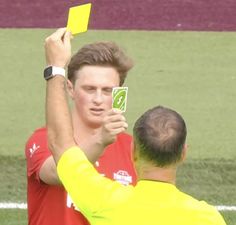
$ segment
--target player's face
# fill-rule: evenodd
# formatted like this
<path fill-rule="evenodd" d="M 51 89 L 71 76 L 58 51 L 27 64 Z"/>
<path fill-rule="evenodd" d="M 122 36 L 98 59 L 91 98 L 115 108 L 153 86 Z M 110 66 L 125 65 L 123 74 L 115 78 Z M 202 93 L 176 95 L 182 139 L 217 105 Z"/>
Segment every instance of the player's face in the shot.
<path fill-rule="evenodd" d="M 110 67 L 94 66 L 86 65 L 81 68 L 77 73 L 77 79 L 74 85 L 71 96 L 74 101 L 76 111 L 79 118 L 86 124 L 91 127 L 95 128 L 100 126 L 103 118 L 106 112 L 111 109 L 112 103 L 112 88 L 118 86 L 119 86 L 119 74 L 114 68 Z"/>

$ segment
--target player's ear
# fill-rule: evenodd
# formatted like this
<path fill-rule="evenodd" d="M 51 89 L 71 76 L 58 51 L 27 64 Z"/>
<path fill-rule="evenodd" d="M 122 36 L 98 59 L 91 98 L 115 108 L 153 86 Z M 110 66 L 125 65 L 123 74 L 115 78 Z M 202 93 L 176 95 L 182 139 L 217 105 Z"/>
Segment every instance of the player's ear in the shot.
<path fill-rule="evenodd" d="M 74 98 L 74 87 L 73 83 L 69 80 L 67 78 L 67 90 L 69 95 L 73 100 Z"/>

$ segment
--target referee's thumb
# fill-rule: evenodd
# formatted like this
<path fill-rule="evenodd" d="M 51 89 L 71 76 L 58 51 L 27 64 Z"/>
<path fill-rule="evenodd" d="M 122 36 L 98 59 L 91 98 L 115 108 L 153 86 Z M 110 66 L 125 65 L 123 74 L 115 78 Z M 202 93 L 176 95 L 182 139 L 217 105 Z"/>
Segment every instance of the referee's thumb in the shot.
<path fill-rule="evenodd" d="M 65 35 L 64 36 L 64 43 L 65 47 L 67 47 L 71 48 L 71 40 L 73 37 L 70 31 L 66 31 Z"/>

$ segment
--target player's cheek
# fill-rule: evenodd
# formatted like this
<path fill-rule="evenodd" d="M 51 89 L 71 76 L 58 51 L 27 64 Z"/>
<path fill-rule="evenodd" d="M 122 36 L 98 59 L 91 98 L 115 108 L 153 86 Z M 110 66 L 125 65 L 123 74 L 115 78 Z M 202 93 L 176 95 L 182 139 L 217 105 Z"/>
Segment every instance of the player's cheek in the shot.
<path fill-rule="evenodd" d="M 112 96 L 109 96 L 107 100 L 107 104 L 109 107 L 110 109 L 112 106 Z"/>

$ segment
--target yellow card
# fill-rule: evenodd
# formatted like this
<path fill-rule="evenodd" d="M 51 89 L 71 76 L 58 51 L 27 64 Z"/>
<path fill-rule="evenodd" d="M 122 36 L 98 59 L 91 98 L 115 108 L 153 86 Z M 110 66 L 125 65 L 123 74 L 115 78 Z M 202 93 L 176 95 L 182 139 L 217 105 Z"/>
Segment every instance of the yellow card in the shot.
<path fill-rule="evenodd" d="M 73 35 L 76 34 L 84 32 L 88 31 L 87 30 L 88 24 L 91 8 L 91 3 L 87 3 L 89 4 L 85 4 L 73 7 L 70 8 L 69 11 L 67 24 L 67 28 Z"/>

